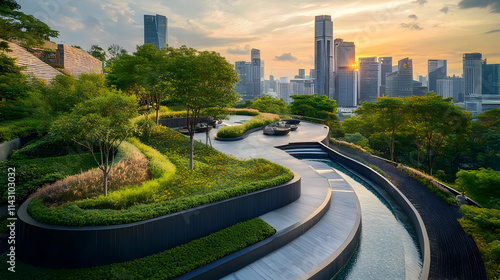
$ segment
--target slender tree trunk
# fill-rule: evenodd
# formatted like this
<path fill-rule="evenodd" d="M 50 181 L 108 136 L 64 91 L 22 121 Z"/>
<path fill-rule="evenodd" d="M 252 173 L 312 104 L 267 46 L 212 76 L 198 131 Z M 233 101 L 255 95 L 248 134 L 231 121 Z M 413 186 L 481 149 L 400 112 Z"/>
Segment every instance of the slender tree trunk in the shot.
<path fill-rule="evenodd" d="M 108 184 L 108 172 L 105 170 L 108 168 L 105 167 L 104 171 L 103 169 L 103 179 L 104 183 L 103 181 L 104 192 L 105 196 L 107 196 Z"/>
<path fill-rule="evenodd" d="M 395 130 L 393 126 L 393 128 L 391 138 L 391 146 L 390 150 L 391 154 L 391 161 L 395 161 L 394 153 L 395 143 Z"/>
<path fill-rule="evenodd" d="M 190 170 L 193 170 L 194 168 L 193 164 L 194 156 L 194 132 L 190 133 L 190 157 L 189 166 Z"/>
<path fill-rule="evenodd" d="M 427 154 L 426 152 L 427 156 L 428 174 L 432 176 L 432 166 L 431 161 L 432 163 L 431 155 L 431 151 L 432 149 L 431 144 L 432 138 L 428 138 L 427 143 L 427 148 L 426 146 Z"/>
<path fill-rule="evenodd" d="M 159 109 L 160 108 L 156 109 L 156 123 L 158 126 L 159 122 Z"/>

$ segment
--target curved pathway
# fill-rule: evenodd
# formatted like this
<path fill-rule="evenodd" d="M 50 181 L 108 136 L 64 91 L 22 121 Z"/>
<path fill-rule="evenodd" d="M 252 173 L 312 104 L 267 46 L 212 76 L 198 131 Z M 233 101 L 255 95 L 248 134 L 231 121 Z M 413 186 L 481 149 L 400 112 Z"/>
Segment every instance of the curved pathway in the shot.
<path fill-rule="evenodd" d="M 331 146 L 333 148 L 349 156 L 359 157 L 368 163 L 375 165 L 382 169 L 405 196 L 409 199 L 420 214 L 425 224 L 429 237 L 431 248 L 431 262 L 430 275 L 429 279 L 471 279 L 476 280 L 487 279 L 484 263 L 477 247 L 473 239 L 464 232 L 458 220 L 461 216 L 460 207 L 449 205 L 435 195 L 426 187 L 414 179 L 400 171 L 392 165 L 363 153 Z"/>

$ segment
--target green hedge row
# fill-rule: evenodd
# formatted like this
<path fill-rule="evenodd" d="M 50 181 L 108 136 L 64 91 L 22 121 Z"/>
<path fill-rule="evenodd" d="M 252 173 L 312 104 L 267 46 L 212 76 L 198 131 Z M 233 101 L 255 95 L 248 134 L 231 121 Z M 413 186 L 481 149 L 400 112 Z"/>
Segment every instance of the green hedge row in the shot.
<path fill-rule="evenodd" d="M 67 176 L 75 174 L 97 167 L 92 155 L 88 154 L 78 154 L 56 157 L 33 159 L 9 160 L 0 162 L 0 181 L 7 182 L 7 174 L 8 168 L 15 168 L 16 198 L 19 201 L 23 200 L 38 189 L 44 185 L 52 183 L 62 179 Z M 0 203 L 5 203 L 7 198 L 7 184 L 0 184 L 0 188 L 1 198 Z"/>
<path fill-rule="evenodd" d="M 19 150 L 14 151 L 10 159 L 15 160 L 19 160 L 41 158 L 61 156 L 72 154 L 89 153 L 88 149 L 72 141 L 66 140 L 59 140 L 53 139 L 45 135 L 44 137 L 36 139 L 30 142 Z"/>
<path fill-rule="evenodd" d="M 101 204 L 92 205 L 88 204 L 84 200 L 77 203 L 71 202 L 59 207 L 47 207 L 39 200 L 33 200 L 28 206 L 28 213 L 34 218 L 39 221 L 51 224 L 78 226 L 86 226 L 105 225 L 124 224 L 153 218 L 210 203 L 249 193 L 266 188 L 283 184 L 293 179 L 293 173 L 288 170 L 283 175 L 269 180 L 256 182 L 227 189 L 223 189 L 205 194 L 180 198 L 173 200 L 169 200 L 147 204 L 138 204 L 122 210 L 106 209 L 82 209 L 79 205 L 83 207 L 88 207 L 105 206 Z M 146 191 L 145 195 L 151 194 Z M 136 199 L 143 199 L 140 196 Z"/>
<path fill-rule="evenodd" d="M 0 129 L 0 143 L 8 142 L 15 139 L 19 137 L 24 137 L 35 134 L 43 134 L 47 132 L 49 123 L 48 121 L 40 119 L 24 118 L 24 119 L 2 122 Z"/>
<path fill-rule="evenodd" d="M 274 234 L 275 230 L 258 217 L 235 225 L 191 242 L 154 255 L 132 261 L 85 269 L 66 269 L 60 270 L 39 268 L 27 265 L 17 261 L 15 276 L 19 279 L 172 279 L 258 242 Z M 0 279 L 10 279 L 12 273 L 3 268 L 0 272 Z M 0 258 L 1 262 L 5 264 L 8 260 L 5 252 Z"/>
<path fill-rule="evenodd" d="M 273 118 L 267 117 L 261 114 L 254 117 L 248 121 L 240 125 L 223 127 L 218 130 L 217 135 L 218 138 L 234 138 L 242 136 L 246 132 L 251 129 L 259 127 L 268 125 L 274 122 L 279 121 L 279 117 Z"/>
<path fill-rule="evenodd" d="M 94 198 L 77 201 L 74 203 L 82 209 L 124 209 L 140 203 L 150 203 L 154 201 L 155 194 L 162 185 L 173 177 L 176 171 L 176 167 L 169 161 L 167 157 L 163 155 L 155 149 L 143 144 L 137 138 L 130 138 L 128 141 L 134 145 L 145 155 L 149 162 L 149 170 L 152 176 L 152 180 L 145 182 L 140 186 L 135 186 L 124 188 L 110 193 L 107 197 L 101 196 Z"/>

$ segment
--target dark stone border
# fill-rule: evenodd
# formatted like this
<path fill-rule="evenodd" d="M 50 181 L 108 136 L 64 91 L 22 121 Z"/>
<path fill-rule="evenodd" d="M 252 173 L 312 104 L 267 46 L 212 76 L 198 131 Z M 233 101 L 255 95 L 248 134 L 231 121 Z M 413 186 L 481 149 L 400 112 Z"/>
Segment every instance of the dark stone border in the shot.
<path fill-rule="evenodd" d="M 192 279 L 218 279 L 236 271 L 274 251 L 279 249 L 303 234 L 321 220 L 328 210 L 331 203 L 331 191 L 328 191 L 327 195 L 321 205 L 310 215 L 301 221 L 282 230 L 276 234 L 264 240 L 202 267 L 194 270 L 176 278 L 177 280 Z M 353 246 L 356 247 L 357 243 Z"/>
<path fill-rule="evenodd" d="M 261 215 L 284 206 L 298 199 L 301 193 L 301 180 L 299 174 L 295 174 L 294 179 L 287 183 L 270 188 L 185 210 L 148 220 L 122 225 L 76 227 L 44 224 L 34 219 L 27 213 L 28 200 L 22 204 L 18 212 L 18 219 L 16 223 L 16 232 L 17 256 L 24 262 L 32 265 L 55 268 L 70 268 L 98 266 L 131 260 L 151 255 L 202 237 L 235 224 Z"/>
<path fill-rule="evenodd" d="M 325 151 L 327 151 L 331 159 L 340 163 L 372 181 L 383 188 L 398 204 L 403 210 L 410 220 L 416 232 L 418 238 L 420 251 L 422 255 L 422 271 L 419 279 L 428 279 L 430 271 L 430 262 L 431 258 L 430 253 L 430 243 L 426 228 L 420 215 L 412 204 L 393 184 L 384 177 L 369 167 L 355 160 L 341 154 L 333 150 L 322 143 L 320 143 Z"/>

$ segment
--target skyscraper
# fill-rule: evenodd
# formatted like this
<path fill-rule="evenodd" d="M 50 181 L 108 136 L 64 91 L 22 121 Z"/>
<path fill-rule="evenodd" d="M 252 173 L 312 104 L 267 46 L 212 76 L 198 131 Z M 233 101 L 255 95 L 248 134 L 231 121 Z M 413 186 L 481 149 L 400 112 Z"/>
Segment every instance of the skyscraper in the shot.
<path fill-rule="evenodd" d="M 153 44 L 157 49 L 161 49 L 166 46 L 167 42 L 167 18 L 164 16 L 156 14 L 158 15 L 144 15 L 144 44 Z"/>
<path fill-rule="evenodd" d="M 447 76 L 447 61 L 445 60 L 437 60 L 435 59 L 431 60 L 432 59 L 428 60 L 428 90 L 431 92 L 437 92 L 437 80 L 440 79 L 445 79 Z"/>
<path fill-rule="evenodd" d="M 465 109 L 471 113 L 476 114 L 482 112 L 482 102 L 481 98 L 482 90 L 482 53 L 465 53 L 463 56 L 463 76 L 464 80 L 465 100 Z"/>
<path fill-rule="evenodd" d="M 317 95 L 325 95 L 332 99 L 333 99 L 334 89 L 333 64 L 333 24 L 329 15 L 315 16 L 315 87 Z"/>
<path fill-rule="evenodd" d="M 343 39 L 334 39 L 334 58 L 335 80 L 335 92 L 334 97 L 337 101 L 338 106 L 347 107 L 357 106 L 358 89 L 357 84 L 358 73 L 355 64 L 355 46 L 353 42 L 344 42 Z"/>
<path fill-rule="evenodd" d="M 239 61 L 235 62 L 235 69 L 237 70 L 239 77 L 239 81 L 235 85 L 235 91 L 239 93 L 243 100 L 252 100 L 256 97 L 260 97 L 264 91 L 264 85 L 263 70 L 264 62 L 260 58 L 260 50 L 256 49 L 251 49 L 251 62 Z"/>
<path fill-rule="evenodd" d="M 379 96 L 385 96 L 386 94 L 386 76 L 391 73 L 393 72 L 392 69 L 392 57 L 379 57 L 378 62 L 379 60 L 380 68 L 380 81 Z"/>
<path fill-rule="evenodd" d="M 443 98 L 454 97 L 454 91 L 453 87 L 454 83 L 453 79 L 449 78 L 445 78 L 447 79 L 438 79 L 436 82 L 437 89 L 435 92 L 438 94 L 436 95 L 441 95 Z"/>
<path fill-rule="evenodd" d="M 380 77 L 380 65 L 377 61 L 377 57 L 369 57 L 365 58 L 359 58 L 359 103 L 366 101 L 375 101 L 379 95 Z"/>
<path fill-rule="evenodd" d="M 387 75 L 386 78 L 386 95 L 392 97 L 407 97 L 413 95 L 413 82 L 412 59 L 406 58 L 398 61 L 398 70 Z"/>

